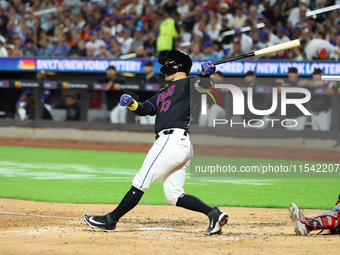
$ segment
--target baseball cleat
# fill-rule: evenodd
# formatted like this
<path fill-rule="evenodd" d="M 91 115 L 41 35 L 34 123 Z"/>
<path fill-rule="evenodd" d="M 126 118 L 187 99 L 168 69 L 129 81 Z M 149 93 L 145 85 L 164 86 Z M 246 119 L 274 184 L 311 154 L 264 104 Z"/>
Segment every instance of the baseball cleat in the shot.
<path fill-rule="evenodd" d="M 109 213 L 103 216 L 96 216 L 88 214 L 84 214 L 84 219 L 87 224 L 93 228 L 100 228 L 104 230 L 106 232 L 112 232 L 115 230 L 117 221 L 112 220 L 112 219 Z"/>
<path fill-rule="evenodd" d="M 220 234 L 222 231 L 222 227 L 227 224 L 228 220 L 228 215 L 215 206 L 209 214 L 208 212 L 208 215 L 210 222 L 209 226 L 207 230 L 205 230 L 205 234 L 207 235 Z"/>
<path fill-rule="evenodd" d="M 292 203 L 289 208 L 289 212 L 290 218 L 292 221 L 294 225 L 294 230 L 297 236 L 298 235 L 309 235 L 309 231 L 306 225 L 301 222 L 300 220 L 301 218 L 305 219 L 305 218 L 301 210 L 299 210 L 295 203 Z"/>

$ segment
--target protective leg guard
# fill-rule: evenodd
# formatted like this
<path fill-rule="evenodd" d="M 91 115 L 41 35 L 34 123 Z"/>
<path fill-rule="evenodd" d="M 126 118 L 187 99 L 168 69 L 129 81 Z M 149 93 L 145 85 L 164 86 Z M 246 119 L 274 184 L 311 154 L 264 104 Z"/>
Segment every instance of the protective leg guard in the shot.
<path fill-rule="evenodd" d="M 306 224 L 306 225 L 310 231 L 314 230 L 318 230 L 329 229 L 331 230 L 339 228 L 340 224 L 340 204 L 336 206 L 331 210 L 327 212 L 318 215 L 306 216 L 304 216 L 301 212 L 300 215 L 300 222 Z"/>

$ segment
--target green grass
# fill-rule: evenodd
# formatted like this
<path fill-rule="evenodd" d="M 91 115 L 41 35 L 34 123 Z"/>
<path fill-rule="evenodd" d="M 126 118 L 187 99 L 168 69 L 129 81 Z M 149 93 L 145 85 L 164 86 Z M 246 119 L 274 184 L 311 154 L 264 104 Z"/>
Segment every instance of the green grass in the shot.
<path fill-rule="evenodd" d="M 138 171 L 145 157 L 144 153 L 113 152 L 84 150 L 12 147 L 0 146 L 0 197 L 7 198 L 66 203 L 96 203 L 115 204 L 119 202 L 131 185 L 132 178 Z M 196 195 L 209 204 L 222 206 L 268 207 L 287 208 L 292 201 L 302 208 L 328 209 L 333 206 L 339 193 L 338 185 L 339 179 L 335 178 L 300 178 L 254 179 L 193 179 L 188 176 L 185 187 L 186 193 Z M 141 200 L 141 204 L 167 204 L 163 191 L 161 181 L 158 181 L 148 190 Z M 233 162 L 259 162 L 254 159 L 238 159 L 232 158 Z M 263 165 L 274 161 L 262 159 Z M 284 160 L 276 160 L 277 164 L 285 164 Z"/>

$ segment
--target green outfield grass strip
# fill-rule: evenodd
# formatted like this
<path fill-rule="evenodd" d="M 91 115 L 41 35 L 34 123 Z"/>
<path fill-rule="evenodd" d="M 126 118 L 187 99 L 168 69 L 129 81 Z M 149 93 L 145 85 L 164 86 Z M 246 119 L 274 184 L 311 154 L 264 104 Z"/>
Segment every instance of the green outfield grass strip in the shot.
<path fill-rule="evenodd" d="M 65 203 L 92 203 L 117 204 L 131 186 L 131 180 L 138 171 L 145 157 L 145 153 L 114 152 L 85 150 L 14 147 L 0 146 L 0 197 L 6 198 Z M 209 204 L 220 206 L 232 206 L 288 208 L 290 203 L 295 202 L 302 208 L 321 209 L 328 209 L 333 206 L 339 193 L 337 178 L 279 178 L 241 179 L 197 179 L 189 178 L 189 173 L 184 190 L 189 194 L 193 194 L 198 196 Z M 141 204 L 167 205 L 163 192 L 161 180 L 154 184 L 146 193 L 141 200 Z M 291 161 L 259 159 L 229 158 L 235 164 L 257 164 L 261 162 L 271 164 L 287 164 Z M 303 161 L 292 161 L 299 164 Z"/>

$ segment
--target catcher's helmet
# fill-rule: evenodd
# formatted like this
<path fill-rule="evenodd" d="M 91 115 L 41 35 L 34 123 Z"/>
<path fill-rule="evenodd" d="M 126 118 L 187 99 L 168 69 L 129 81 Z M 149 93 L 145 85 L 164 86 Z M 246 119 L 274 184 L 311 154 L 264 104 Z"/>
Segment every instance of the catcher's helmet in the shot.
<path fill-rule="evenodd" d="M 158 59 L 158 62 L 164 66 L 159 70 L 164 74 L 170 74 L 178 72 L 185 72 L 188 76 L 192 66 L 192 61 L 190 57 L 185 52 L 173 50 L 172 51 L 168 51 L 161 54 Z M 165 64 L 166 61 L 169 61 L 169 63 Z"/>

